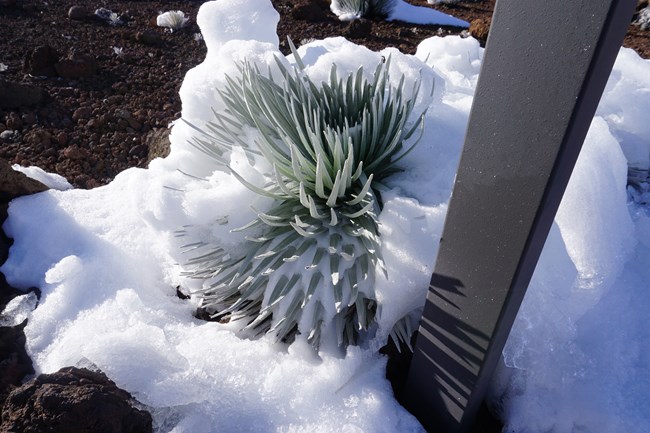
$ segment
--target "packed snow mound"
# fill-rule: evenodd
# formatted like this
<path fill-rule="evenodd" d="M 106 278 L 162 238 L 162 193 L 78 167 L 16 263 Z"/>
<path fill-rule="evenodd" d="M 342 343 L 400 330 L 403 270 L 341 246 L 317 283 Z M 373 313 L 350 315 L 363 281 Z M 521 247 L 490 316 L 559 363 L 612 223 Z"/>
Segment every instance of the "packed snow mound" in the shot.
<path fill-rule="evenodd" d="M 3 324 L 29 318 L 25 331 L 36 371 L 48 373 L 69 365 L 98 368 L 148 407 L 154 417 L 156 432 L 423 432 L 421 425 L 396 402 L 384 376 L 385 358 L 376 353 L 380 338 L 359 347 L 350 347 L 344 357 L 324 352 L 317 356 L 309 346 L 299 342 L 287 348 L 265 337 L 254 341 L 239 338 L 231 324 L 204 322 L 193 317 L 197 300 L 180 300 L 175 289 L 198 287 L 183 276 L 174 232 L 187 224 L 201 226 L 225 245 L 235 246 L 240 239 L 214 222 L 221 214 L 230 213 L 236 225 L 248 222 L 255 215 L 249 207 L 255 196 L 227 173 L 214 170 L 189 142 L 196 132 L 184 122 L 174 124 L 170 157 L 153 161 L 148 169 L 130 169 L 120 174 L 110 185 L 92 190 L 50 191 L 12 201 L 5 230 L 15 241 L 2 270 L 11 284 L 24 289 L 37 285 L 43 292 L 37 308 L 31 296 L 22 297 L 6 307 Z M 650 142 L 650 131 L 644 116 L 650 64 L 628 49 L 622 49 L 508 343 L 491 389 L 491 402 L 504 420 L 507 431 L 528 432 L 647 433 L 650 429 L 645 402 L 650 398 L 650 328 L 646 323 L 650 300 L 650 210 L 626 198 L 627 158 L 632 153 L 640 164 L 648 158 L 642 147 Z M 384 333 L 398 317 L 423 304 L 449 199 L 483 51 L 474 39 L 436 38 L 423 41 L 414 57 L 389 50 L 377 54 L 337 37 L 299 47 L 312 77 L 326 77 L 333 62 L 343 71 L 376 64 L 377 59 L 390 54 L 395 69 L 411 79 L 420 73 L 434 88 L 433 94 L 422 92 L 420 106 L 428 106 L 423 141 L 402 161 L 407 170 L 390 178 L 380 221 L 389 278 L 377 280 L 376 291 L 386 306 L 381 314 Z M 243 57 L 260 65 L 272 65 L 279 54 L 275 28 L 279 17 L 268 2 L 257 0 L 222 0 L 204 3 L 197 18 L 209 50 L 205 61 L 188 73 L 181 89 L 184 120 L 202 126 L 222 104 L 217 90 Z M 289 65 L 296 59 L 282 56 Z"/>

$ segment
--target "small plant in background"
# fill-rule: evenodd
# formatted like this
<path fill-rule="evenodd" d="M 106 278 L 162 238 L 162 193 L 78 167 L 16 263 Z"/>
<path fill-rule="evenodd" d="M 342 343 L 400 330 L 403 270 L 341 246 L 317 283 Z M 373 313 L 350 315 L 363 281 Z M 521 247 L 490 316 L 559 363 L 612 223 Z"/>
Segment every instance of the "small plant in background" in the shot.
<path fill-rule="evenodd" d="M 646 30 L 650 29 L 650 6 L 648 6 L 643 9 L 639 11 L 636 20 L 635 19 L 634 23 L 640 26 L 641 30 Z"/>
<path fill-rule="evenodd" d="M 357 18 L 373 18 L 384 19 L 390 16 L 391 13 L 395 6 L 395 0 L 332 0 L 331 5 L 332 12 L 333 12 L 343 20 L 347 20 Z"/>
<path fill-rule="evenodd" d="M 104 8 L 100 8 L 95 10 L 94 15 L 98 18 L 104 21 L 111 26 L 115 26 L 122 25 L 123 21 L 120 19 L 118 14 L 108 9 Z"/>
<path fill-rule="evenodd" d="M 173 32 L 182 29 L 186 25 L 189 20 L 182 11 L 178 10 L 174 11 L 168 11 L 161 14 L 157 16 L 157 26 L 162 27 L 168 28 Z"/>
<path fill-rule="evenodd" d="M 305 334 L 312 345 L 317 349 L 325 335 L 341 347 L 356 343 L 359 335 L 373 324 L 378 307 L 374 292 L 375 269 L 385 270 L 381 256 L 378 217 L 381 207 L 382 180 L 399 170 L 396 163 L 417 144 L 417 139 L 406 145 L 423 121 L 423 112 L 418 123 L 410 121 L 420 82 L 415 83 L 410 98 L 406 97 L 404 77 L 396 87 L 390 85 L 389 59 L 378 64 L 371 81 L 365 80 L 363 68 L 343 78 L 339 78 L 335 64 L 331 68 L 329 81 L 317 86 L 304 72 L 305 67 L 293 44 L 289 41 L 297 66 L 290 70 L 276 57 L 282 79 L 278 81 L 248 62 L 241 63 L 239 78 L 227 77 L 227 85 L 220 92 L 226 106 L 203 130 L 191 125 L 200 132 L 193 144 L 253 192 L 273 199 L 273 205 L 247 225 L 234 230 L 251 233 L 239 255 L 234 255 L 219 247 L 201 241 L 184 245 L 185 250 L 195 254 L 186 264 L 186 275 L 206 280 L 201 292 L 202 308 L 216 320 L 245 320 L 244 329 L 254 334 L 273 333 L 278 341 L 291 341 L 297 333 Z M 259 186 L 236 171 L 229 163 L 229 155 L 235 146 L 242 147 L 252 161 L 263 158 L 270 168 L 264 185 Z M 401 321 L 392 336 L 405 341 L 410 338 L 409 325 Z M 244 131 L 253 127 L 260 133 L 253 147 L 243 140 Z M 178 236 L 188 235 L 187 228 L 178 232 Z"/>

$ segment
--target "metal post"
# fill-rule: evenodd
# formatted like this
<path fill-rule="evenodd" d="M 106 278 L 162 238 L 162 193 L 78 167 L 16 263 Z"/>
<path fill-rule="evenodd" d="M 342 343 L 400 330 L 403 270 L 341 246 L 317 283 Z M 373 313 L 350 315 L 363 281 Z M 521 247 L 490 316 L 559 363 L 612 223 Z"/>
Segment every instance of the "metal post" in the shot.
<path fill-rule="evenodd" d="M 403 399 L 408 407 L 430 432 L 466 432 L 471 428 L 535 267 L 635 7 L 637 0 L 498 0 L 496 6 L 457 176 L 451 200 Z"/>

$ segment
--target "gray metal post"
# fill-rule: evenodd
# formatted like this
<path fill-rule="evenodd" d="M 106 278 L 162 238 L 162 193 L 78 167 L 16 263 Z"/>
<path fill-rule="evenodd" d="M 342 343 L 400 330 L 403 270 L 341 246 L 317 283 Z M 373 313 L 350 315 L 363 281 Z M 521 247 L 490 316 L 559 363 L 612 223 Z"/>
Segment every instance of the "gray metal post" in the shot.
<path fill-rule="evenodd" d="M 531 277 L 635 7 L 637 0 L 498 0 L 496 6 L 458 171 L 403 399 L 406 405 L 430 432 L 466 432 L 471 428 Z"/>

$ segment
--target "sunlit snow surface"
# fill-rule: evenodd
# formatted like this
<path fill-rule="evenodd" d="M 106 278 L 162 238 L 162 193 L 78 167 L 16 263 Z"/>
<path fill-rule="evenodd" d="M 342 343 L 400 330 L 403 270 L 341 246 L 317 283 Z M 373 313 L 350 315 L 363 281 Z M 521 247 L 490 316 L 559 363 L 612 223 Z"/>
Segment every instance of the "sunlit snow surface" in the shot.
<path fill-rule="evenodd" d="M 26 331 L 28 348 L 38 372 L 51 372 L 68 365 L 97 367 L 153 411 L 157 432 L 421 432 L 420 424 L 395 401 L 384 375 L 385 358 L 374 354 L 394 320 L 424 302 L 483 52 L 474 39 L 435 38 L 422 42 L 415 56 L 405 56 L 392 49 L 377 54 L 339 38 L 313 42 L 299 49 L 312 78 L 326 78 L 333 61 L 341 74 L 364 64 L 370 72 L 382 56 L 391 55 L 395 81 L 403 72 L 410 81 L 422 70 L 423 90 L 435 82 L 435 92 L 421 94 L 420 107 L 429 105 L 424 138 L 403 165 L 409 169 L 393 177 L 381 217 L 381 234 L 389 279 L 377 281 L 377 296 L 384 305 L 377 339 L 349 349 L 345 358 L 324 351 L 318 359 L 303 342 L 280 348 L 265 338 L 255 341 L 239 339 L 230 325 L 203 322 L 192 317 L 197 301 L 181 301 L 176 295 L 176 286 L 193 287 L 180 276 L 178 244 L 172 233 L 183 225 L 193 224 L 201 234 L 233 248 L 242 240 L 227 230 L 253 218 L 249 205 L 265 205 L 228 175 L 217 171 L 186 142 L 196 132 L 180 121 L 173 127 L 171 156 L 153 162 L 148 170 L 130 169 L 120 174 L 110 185 L 92 190 L 52 191 L 12 201 L 5 229 L 15 241 L 3 270 L 11 284 L 23 288 L 38 286 L 44 291 L 38 307 L 30 313 L 33 299 L 18 300 L 10 306 L 17 319 L 30 315 Z M 625 189 L 627 165 L 625 155 L 634 154 L 638 164 L 648 164 L 650 133 L 647 120 L 650 64 L 625 48 L 620 54 L 521 311 L 504 352 L 503 363 L 491 389 L 491 401 L 504 417 L 509 432 L 648 433 L 650 429 L 646 402 L 650 399 L 650 328 L 645 320 L 650 307 L 650 220 L 647 209 L 628 203 Z M 221 0 L 204 4 L 197 19 L 209 49 L 206 61 L 188 73 L 181 90 L 184 120 L 200 125 L 211 118 L 210 107 L 221 108 L 215 88 L 224 82 L 224 73 L 235 74 L 235 61 L 246 56 L 261 65 L 271 65 L 279 43 L 274 29 L 279 17 L 269 4 L 256 0 Z M 233 164 L 255 175 L 242 155 L 233 154 Z M 229 214 L 228 225 L 220 226 L 213 221 Z M 181 173 L 179 169 L 207 180 L 199 180 Z"/>
<path fill-rule="evenodd" d="M 439 11 L 426 7 L 413 5 L 403 0 L 393 0 L 394 5 L 386 21 L 399 21 L 412 24 L 453 26 L 465 28 L 469 27 L 469 23 L 465 21 Z M 342 7 L 337 0 L 331 2 L 331 10 L 342 21 L 349 21 L 362 18 L 359 14 L 347 11 L 345 7 Z"/>
<path fill-rule="evenodd" d="M 400 21 L 414 24 L 431 25 L 441 25 L 461 27 L 465 28 L 469 27 L 469 23 L 465 21 L 427 7 L 413 5 L 403 0 L 397 0 L 394 8 L 387 21 Z"/>

